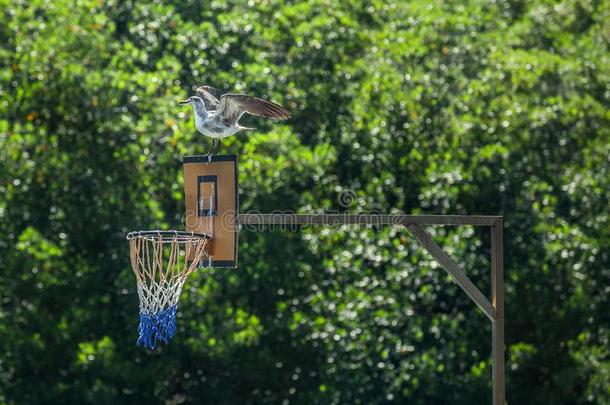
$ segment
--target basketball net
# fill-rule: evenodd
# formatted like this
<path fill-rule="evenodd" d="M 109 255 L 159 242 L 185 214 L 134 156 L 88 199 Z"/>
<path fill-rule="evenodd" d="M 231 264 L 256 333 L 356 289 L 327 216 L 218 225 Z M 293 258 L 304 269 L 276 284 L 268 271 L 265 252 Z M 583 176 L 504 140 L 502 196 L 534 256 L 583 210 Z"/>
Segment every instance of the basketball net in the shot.
<path fill-rule="evenodd" d="M 144 231 L 127 234 L 130 246 L 130 254 L 132 269 L 136 277 L 139 300 L 140 315 L 137 344 L 153 350 L 159 341 L 166 343 L 176 333 L 176 314 L 177 306 L 181 292 L 188 275 L 196 269 L 199 263 L 207 257 L 208 252 L 207 247 L 210 238 L 206 235 L 174 231 Z"/>

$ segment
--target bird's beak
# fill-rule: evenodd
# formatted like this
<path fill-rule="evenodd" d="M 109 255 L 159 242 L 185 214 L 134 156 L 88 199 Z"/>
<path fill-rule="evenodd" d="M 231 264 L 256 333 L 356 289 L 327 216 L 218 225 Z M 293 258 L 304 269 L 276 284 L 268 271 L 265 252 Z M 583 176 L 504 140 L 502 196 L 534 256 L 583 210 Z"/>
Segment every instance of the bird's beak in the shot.
<path fill-rule="evenodd" d="M 182 105 L 190 103 L 187 101 L 189 100 L 183 100 L 185 101 L 180 101 L 178 104 Z"/>

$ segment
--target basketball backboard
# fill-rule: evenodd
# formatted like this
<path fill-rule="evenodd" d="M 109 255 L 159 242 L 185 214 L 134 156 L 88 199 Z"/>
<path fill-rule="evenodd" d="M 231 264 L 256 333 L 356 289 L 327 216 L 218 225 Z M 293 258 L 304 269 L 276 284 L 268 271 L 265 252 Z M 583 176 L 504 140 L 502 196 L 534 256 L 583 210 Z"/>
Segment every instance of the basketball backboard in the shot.
<path fill-rule="evenodd" d="M 207 155 L 185 156 L 183 160 L 184 175 L 186 212 L 185 221 L 186 230 L 198 233 L 204 233 L 212 236 L 209 259 L 209 263 L 201 263 L 202 267 L 232 268 L 237 267 L 238 223 L 237 225 L 238 203 L 237 172 L 237 155 L 214 155 L 209 160 Z"/>

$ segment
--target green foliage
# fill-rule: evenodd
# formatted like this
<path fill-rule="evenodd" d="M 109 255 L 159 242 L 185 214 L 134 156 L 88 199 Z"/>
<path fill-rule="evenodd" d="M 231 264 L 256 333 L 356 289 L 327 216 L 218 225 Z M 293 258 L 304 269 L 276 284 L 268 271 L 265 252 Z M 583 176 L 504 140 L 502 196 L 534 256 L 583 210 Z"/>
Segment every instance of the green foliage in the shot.
<path fill-rule="evenodd" d="M 177 335 L 170 344 L 151 352 L 136 347 L 137 295 L 124 236 L 129 229 L 182 228 L 183 196 L 181 157 L 208 149 L 193 127 L 192 112 L 175 104 L 200 83 L 251 93 L 281 102 L 295 113 L 285 124 L 247 118 L 257 131 L 227 139 L 222 151 L 240 154 L 241 211 L 322 211 L 499 214 L 505 215 L 507 354 L 507 398 L 510 403 L 559 404 L 610 404 L 610 282 L 610 102 L 610 3 L 592 0 L 472 2 L 348 0 L 270 1 L 196 1 L 0 0 L 0 402 L 5 403 L 464 403 L 490 403 L 490 325 L 452 281 L 400 228 L 335 228 L 241 232 L 239 270 L 200 272 L 190 278 L 181 298 Z M 460 262 L 483 291 L 489 290 L 489 234 L 478 229 L 433 229 L 434 237 Z"/>

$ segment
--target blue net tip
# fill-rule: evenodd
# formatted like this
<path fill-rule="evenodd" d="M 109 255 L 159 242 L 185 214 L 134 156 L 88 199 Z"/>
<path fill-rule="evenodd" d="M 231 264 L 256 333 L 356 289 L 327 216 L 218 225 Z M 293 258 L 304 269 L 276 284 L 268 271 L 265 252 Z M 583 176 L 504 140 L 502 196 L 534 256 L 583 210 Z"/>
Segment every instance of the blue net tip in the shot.
<path fill-rule="evenodd" d="M 176 311 L 177 307 L 175 305 L 160 311 L 154 314 L 140 313 L 140 322 L 138 328 L 138 333 L 137 346 L 143 346 L 149 349 L 154 349 L 159 341 L 165 343 L 166 343 L 175 335 L 176 329 Z"/>

